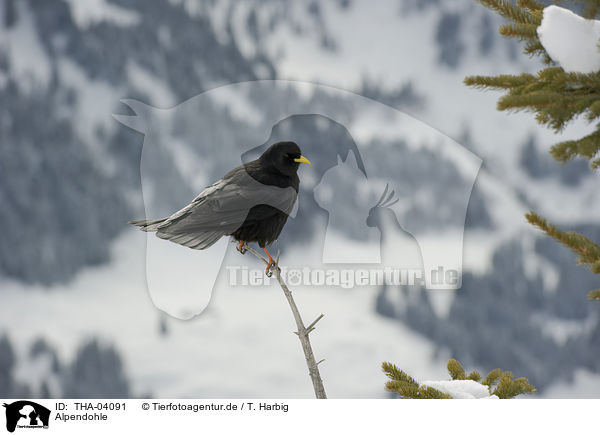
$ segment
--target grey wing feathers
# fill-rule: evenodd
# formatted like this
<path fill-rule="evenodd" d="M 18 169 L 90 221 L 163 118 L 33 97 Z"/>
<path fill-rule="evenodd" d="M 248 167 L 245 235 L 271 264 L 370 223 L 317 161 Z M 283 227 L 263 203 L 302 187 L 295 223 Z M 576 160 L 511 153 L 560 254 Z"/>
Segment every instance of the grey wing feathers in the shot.
<path fill-rule="evenodd" d="M 158 237 L 195 249 L 205 249 L 217 242 L 222 236 L 229 235 L 236 231 L 243 223 L 249 211 L 253 206 L 261 204 L 268 204 L 280 210 L 289 215 L 292 211 L 297 195 L 296 191 L 292 187 L 282 188 L 262 184 L 249 176 L 245 170 L 234 172 L 228 177 L 221 180 L 208 187 L 197 196 L 194 201 L 168 218 L 148 221 L 136 221 L 130 222 L 145 231 L 155 231 Z"/>
<path fill-rule="evenodd" d="M 210 231 L 191 234 L 163 231 L 157 231 L 156 236 L 193 249 L 198 249 L 200 250 L 208 248 L 218 241 L 224 234 L 218 231 Z"/>
<path fill-rule="evenodd" d="M 152 232 L 157 231 L 159 225 L 166 221 L 166 217 L 161 219 L 145 220 L 134 220 L 127 222 L 130 224 L 139 227 L 143 231 L 148 232 Z"/>

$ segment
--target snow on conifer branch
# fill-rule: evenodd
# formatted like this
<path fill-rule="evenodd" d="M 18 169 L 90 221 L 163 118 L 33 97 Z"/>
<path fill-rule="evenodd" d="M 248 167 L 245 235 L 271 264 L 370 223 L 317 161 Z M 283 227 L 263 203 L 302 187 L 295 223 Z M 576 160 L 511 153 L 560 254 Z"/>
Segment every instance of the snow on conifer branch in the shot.
<path fill-rule="evenodd" d="M 566 9 L 554 5 L 549 7 L 535 0 L 518 0 L 516 4 L 503 0 L 475 0 L 512 22 L 501 27 L 500 32 L 506 36 L 513 37 L 526 41 L 525 54 L 542 54 L 546 63 L 556 63 L 560 65 L 543 69 L 535 75 L 524 73 L 519 75 L 471 76 L 464 79 L 466 85 L 481 89 L 506 91 L 497 104 L 497 110 L 528 111 L 535 113 L 537 122 L 559 132 L 577 117 L 584 117 L 588 122 L 600 121 L 600 21 L 590 20 L 600 12 L 600 0 L 578 0 L 584 5 L 582 17 Z M 572 250 L 578 255 L 578 262 L 587 265 L 595 274 L 600 274 L 600 246 L 582 235 L 560 230 L 535 213 L 530 211 L 526 216 L 529 222 Z M 578 156 L 589 160 L 591 169 L 598 169 L 600 165 L 600 122 L 595 131 L 579 139 L 564 141 L 554 145 L 549 153 L 558 161 L 564 163 Z M 588 298 L 600 301 L 600 289 L 588 293 Z M 538 25 L 534 35 L 532 25 Z"/>
<path fill-rule="evenodd" d="M 586 19 L 567 9 L 554 5 L 546 7 L 543 11 L 543 18 L 536 32 L 545 50 L 553 61 L 559 64 L 567 72 L 591 73 L 600 71 L 600 51 L 597 46 L 600 39 L 600 21 Z"/>
<path fill-rule="evenodd" d="M 506 93 L 498 101 L 498 110 L 533 112 L 537 121 L 560 133 L 574 119 L 581 117 L 590 122 L 600 121 L 600 50 L 598 46 L 600 39 L 600 21 L 585 19 L 566 9 L 554 5 L 546 7 L 535 0 L 519 0 L 516 4 L 503 0 L 475 0 L 507 19 L 509 23 L 501 26 L 499 30 L 506 37 L 516 37 L 525 42 L 525 53 L 532 55 L 542 55 L 545 62 L 558 64 L 544 69 L 535 74 L 484 76 L 468 76 L 464 81 L 466 85 L 481 89 L 502 90 Z M 591 169 L 600 167 L 600 159 L 596 157 L 600 151 L 600 124 L 598 130 L 580 139 L 560 143 L 554 146 L 551 153 L 555 159 L 563 163 L 578 156 L 590 160 Z M 590 13 L 597 13 L 600 0 L 588 0 L 584 9 Z"/>
<path fill-rule="evenodd" d="M 386 382 L 385 387 L 387 391 L 393 392 L 404 398 L 425 399 L 466 399 L 470 398 L 485 399 L 508 399 L 523 394 L 532 394 L 536 391 L 526 378 L 515 378 L 511 372 L 505 372 L 500 369 L 494 369 L 482 380 L 480 373 L 475 370 L 467 374 L 461 364 L 455 359 L 449 359 L 447 367 L 451 380 L 433 381 L 424 381 L 420 383 L 393 364 L 386 362 L 382 363 L 382 369 L 390 380 Z"/>

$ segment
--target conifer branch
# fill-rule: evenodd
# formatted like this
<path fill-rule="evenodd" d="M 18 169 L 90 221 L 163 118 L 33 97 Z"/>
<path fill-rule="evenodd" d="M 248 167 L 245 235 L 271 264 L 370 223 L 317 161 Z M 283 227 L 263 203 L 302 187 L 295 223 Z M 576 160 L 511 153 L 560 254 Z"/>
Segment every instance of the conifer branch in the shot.
<path fill-rule="evenodd" d="M 600 150 L 600 128 L 593 133 L 580 139 L 561 142 L 552 147 L 550 153 L 555 159 L 562 163 L 566 162 L 577 156 L 581 156 L 590 159 L 594 158 Z M 593 169 L 598 168 L 598 159 L 591 161 L 591 165 Z"/>
<path fill-rule="evenodd" d="M 541 56 L 543 63 L 552 65 L 553 61 L 547 53 L 544 48 L 539 39 L 532 39 L 525 42 L 524 53 L 531 57 L 537 56 Z"/>
<path fill-rule="evenodd" d="M 589 300 L 600 300 L 600 289 L 595 290 L 591 291 L 590 291 L 587 296 Z"/>
<path fill-rule="evenodd" d="M 426 386 L 420 386 L 412 377 L 408 375 L 393 364 L 386 362 L 382 363 L 382 369 L 391 381 L 386 381 L 385 388 L 388 392 L 393 392 L 405 398 L 422 399 L 451 399 L 450 395 L 441 392 L 434 388 Z"/>
<path fill-rule="evenodd" d="M 513 379 L 514 377 L 511 372 L 504 372 L 500 369 L 495 369 L 489 372 L 482 382 L 480 373 L 475 370 L 471 372 L 467 375 L 462 365 L 457 360 L 452 358 L 448 361 L 447 368 L 452 380 L 460 381 L 465 380 L 472 380 L 488 387 L 489 392 L 501 399 L 509 399 L 521 394 L 531 394 L 536 392 L 536 389 L 530 384 L 526 378 Z M 421 385 L 413 378 L 393 364 L 385 362 L 382 365 L 382 370 L 390 380 L 386 382 L 385 387 L 387 391 L 393 392 L 405 398 L 422 399 L 451 399 L 452 396 L 429 386 Z"/>
<path fill-rule="evenodd" d="M 541 23 L 541 18 L 531 13 L 531 9 L 519 6 L 508 0 L 475 0 L 487 8 L 497 13 L 507 20 L 517 23 L 533 24 L 538 25 Z"/>
<path fill-rule="evenodd" d="M 600 274 L 600 247 L 585 236 L 574 232 L 566 232 L 549 223 L 543 218 L 531 210 L 526 216 L 527 220 L 533 225 L 537 227 L 553 238 L 569 248 L 577 255 L 577 262 L 587 266 L 594 274 Z"/>
<path fill-rule="evenodd" d="M 485 378 L 483 382 L 483 384 L 488 386 L 489 387 L 490 387 L 496 383 L 502 374 L 502 370 L 498 368 L 495 369 L 490 371 Z"/>
<path fill-rule="evenodd" d="M 417 399 L 450 399 L 453 397 L 447 393 L 443 393 L 436 389 L 432 387 L 428 386 L 420 386 L 418 390 L 418 395 Z"/>
<path fill-rule="evenodd" d="M 600 0 L 577 0 L 577 3 L 584 3 L 584 7 L 582 12 L 582 16 L 590 19 L 595 18 L 598 14 L 600 10 Z"/>
<path fill-rule="evenodd" d="M 526 8 L 528 9 L 532 12 L 538 12 L 543 10 L 546 6 L 544 3 L 539 2 L 535 0 L 517 0 L 517 5 L 520 7 Z"/>
<path fill-rule="evenodd" d="M 392 380 L 396 381 L 405 382 L 412 384 L 418 385 L 418 383 L 410 376 L 393 364 L 388 362 L 382 362 L 382 369 L 387 376 Z"/>
<path fill-rule="evenodd" d="M 456 360 L 456 359 L 452 358 L 448 361 L 447 365 L 447 369 L 450 375 L 453 380 L 462 380 L 466 379 L 466 375 L 464 369 L 460 363 Z"/>
<path fill-rule="evenodd" d="M 513 23 L 509 24 L 504 24 L 499 27 L 499 32 L 502 36 L 509 37 L 515 37 L 523 39 L 537 38 L 537 25 L 533 24 L 517 23 Z"/>
<path fill-rule="evenodd" d="M 498 101 L 497 110 L 528 111 L 533 112 L 538 123 L 548 126 L 556 132 L 560 132 L 577 117 L 582 116 L 590 122 L 600 118 L 600 72 L 588 73 L 566 72 L 558 65 L 541 70 L 537 75 L 526 74 L 516 75 L 499 75 L 494 77 L 478 76 L 469 76 L 464 79 L 465 85 L 485 90 L 502 90 L 506 92 Z M 537 29 L 541 22 L 546 5 L 536 0 L 517 0 L 516 4 L 508 0 L 474 0 L 508 20 L 510 22 L 500 26 L 499 31 L 504 36 L 517 38 L 525 42 L 524 52 L 530 56 L 541 55 L 546 64 L 554 63 L 541 43 L 537 34 Z M 600 168 L 600 133 L 597 131 L 581 139 L 563 142 L 553 146 L 551 153 L 554 158 L 563 163 L 576 156 L 581 156 L 589 160 L 591 169 Z M 592 18 L 600 12 L 600 0 L 580 0 L 584 5 L 584 16 Z"/>
<path fill-rule="evenodd" d="M 589 112 L 587 117 L 589 121 L 591 121 L 596 118 L 600 116 L 600 100 L 598 100 L 594 102 L 588 108 Z"/>
<path fill-rule="evenodd" d="M 464 83 L 468 86 L 472 86 L 478 89 L 491 90 L 497 90 L 517 88 L 528 85 L 535 82 L 536 78 L 530 74 L 524 73 L 518 76 L 511 75 L 485 76 L 469 76 L 464 79 Z"/>
<path fill-rule="evenodd" d="M 418 390 L 419 386 L 414 384 L 403 381 L 396 380 L 386 381 L 385 388 L 388 392 L 393 392 L 404 398 L 412 398 L 414 399 L 419 398 L 419 394 Z"/>
<path fill-rule="evenodd" d="M 524 378 L 513 379 L 513 374 L 510 372 L 504 372 L 500 378 L 497 386 L 494 390 L 493 393 L 501 399 L 509 399 L 521 394 L 531 394 L 536 392 L 536 388 L 529 384 L 528 380 Z"/>
<path fill-rule="evenodd" d="M 474 370 L 468 374 L 467 379 L 477 381 L 475 382 L 479 382 L 482 378 L 481 375 L 478 371 Z"/>
<path fill-rule="evenodd" d="M 279 267 L 279 252 L 276 261 L 273 267 L 274 274 L 285 296 L 292 311 L 297 328 L 295 332 L 301 343 L 309 373 L 312 382 L 315 395 L 317 399 L 325 399 L 327 398 L 322 379 L 317 365 L 323 361 L 316 362 L 308 334 L 315 329 L 315 324 L 325 315 L 321 314 L 307 329 L 304 324 L 294 299 L 291 292 L 281 277 L 281 270 Z M 268 264 L 268 260 L 248 245 L 247 250 L 266 264 Z"/>

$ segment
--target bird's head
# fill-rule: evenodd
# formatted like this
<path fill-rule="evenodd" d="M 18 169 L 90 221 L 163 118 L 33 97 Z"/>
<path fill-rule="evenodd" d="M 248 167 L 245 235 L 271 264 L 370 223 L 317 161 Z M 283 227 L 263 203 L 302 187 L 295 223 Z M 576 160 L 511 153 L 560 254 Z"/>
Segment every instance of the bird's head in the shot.
<path fill-rule="evenodd" d="M 266 167 L 274 169 L 285 175 L 291 176 L 296 173 L 300 164 L 303 163 L 310 164 L 309 160 L 302 156 L 299 146 L 294 142 L 288 141 L 290 142 L 278 142 L 269 147 L 261 156 L 260 159 L 261 163 Z"/>
<path fill-rule="evenodd" d="M 395 191 L 389 192 L 389 185 L 386 185 L 385 189 L 379 200 L 375 206 L 370 209 L 366 222 L 367 227 L 377 227 L 381 228 L 382 221 L 385 214 L 391 214 L 394 219 L 395 217 L 394 211 L 389 208 L 400 200 L 395 197 Z"/>

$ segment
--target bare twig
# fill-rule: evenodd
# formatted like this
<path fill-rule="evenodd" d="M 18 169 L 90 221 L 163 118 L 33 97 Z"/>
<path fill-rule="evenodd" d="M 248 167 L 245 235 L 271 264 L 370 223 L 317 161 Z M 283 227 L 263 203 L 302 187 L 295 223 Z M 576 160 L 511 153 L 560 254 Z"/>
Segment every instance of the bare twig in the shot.
<path fill-rule="evenodd" d="M 308 328 L 304 326 L 304 324 L 291 292 L 281 277 L 281 270 L 279 267 L 279 250 L 278 252 L 276 262 L 273 267 L 275 276 L 291 308 L 296 324 L 298 330 L 294 332 L 300 339 L 306 362 L 312 382 L 316 398 L 319 399 L 326 399 L 327 397 L 319 371 L 318 366 L 323 360 L 316 362 L 309 338 L 309 333 L 314 329 L 318 321 L 324 317 L 323 313 L 314 321 L 310 324 Z M 247 247 L 247 250 L 268 265 L 268 260 L 252 248 Z"/>
<path fill-rule="evenodd" d="M 321 314 L 320 316 L 315 319 L 315 321 L 310 324 L 306 329 L 310 330 L 311 329 L 315 329 L 315 326 L 319 320 L 321 320 L 325 315 L 326 314 Z"/>

